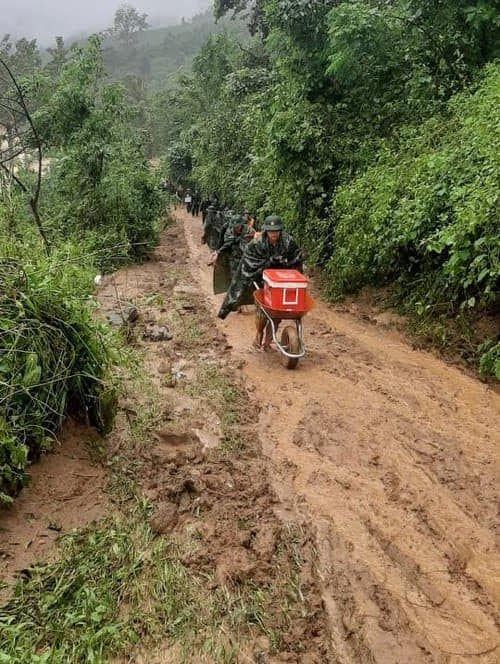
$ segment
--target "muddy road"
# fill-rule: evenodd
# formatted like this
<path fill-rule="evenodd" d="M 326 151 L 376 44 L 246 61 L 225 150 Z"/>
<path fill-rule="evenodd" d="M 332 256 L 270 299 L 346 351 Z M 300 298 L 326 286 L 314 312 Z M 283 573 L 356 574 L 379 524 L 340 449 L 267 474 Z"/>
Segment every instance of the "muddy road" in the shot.
<path fill-rule="evenodd" d="M 500 423 L 500 397 L 492 389 L 425 352 L 412 350 L 404 340 L 388 327 L 361 320 L 320 302 L 305 323 L 308 355 L 295 372 L 286 372 L 275 352 L 266 354 L 252 349 L 253 311 L 235 314 L 219 324 L 236 357 L 244 361 L 243 372 L 250 388 L 262 407 L 258 429 L 272 469 L 276 490 L 306 513 L 315 533 L 324 606 L 327 610 L 332 646 L 339 662 L 415 663 L 420 662 L 477 662 L 482 664 L 500 662 L 499 632 L 500 556 L 497 544 Z M 211 268 L 207 266 L 209 250 L 200 244 L 201 222 L 178 210 L 175 217 L 183 226 L 189 249 L 193 279 L 210 300 L 214 317 L 221 299 L 211 294 Z"/>
<path fill-rule="evenodd" d="M 223 661 L 316 664 L 495 664 L 500 661 L 499 630 L 500 569 L 498 504 L 500 395 L 489 387 L 427 353 L 416 351 L 387 322 L 387 314 L 365 319 L 320 302 L 306 320 L 307 356 L 293 373 L 284 369 L 276 352 L 262 353 L 252 348 L 254 325 L 252 307 L 221 322 L 216 317 L 221 298 L 213 296 L 209 251 L 201 242 L 201 222 L 177 210 L 177 224 L 167 228 L 149 263 L 129 266 L 105 278 L 98 293 L 102 315 L 121 313 L 124 302 L 136 304 L 140 316 L 130 329 L 131 343 L 142 362 L 120 369 L 125 389 L 114 431 L 103 443 L 85 426 L 69 422 L 61 433 L 61 445 L 32 469 L 32 481 L 12 508 L 1 513 L 0 579 L 11 581 L 37 560 L 58 557 L 57 536 L 122 513 L 135 494 L 127 489 L 131 477 L 154 511 L 150 524 L 157 540 L 175 541 L 174 569 L 182 569 L 191 599 L 179 616 L 201 614 L 177 639 L 153 622 L 172 586 L 155 577 L 161 567 L 148 567 L 142 580 L 144 588 L 162 587 L 157 604 L 139 604 L 146 611 L 149 637 L 110 661 L 122 664 L 133 662 Z M 172 331 L 170 340 L 155 342 L 148 333 L 160 324 Z M 209 644 L 219 656 L 206 656 Z"/>

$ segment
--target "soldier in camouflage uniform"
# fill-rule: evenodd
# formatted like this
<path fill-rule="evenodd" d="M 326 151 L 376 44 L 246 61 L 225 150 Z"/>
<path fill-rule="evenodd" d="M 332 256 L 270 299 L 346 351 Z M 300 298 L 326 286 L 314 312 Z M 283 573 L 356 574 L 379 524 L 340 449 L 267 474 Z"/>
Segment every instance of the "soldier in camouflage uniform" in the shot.
<path fill-rule="evenodd" d="M 203 226 L 205 224 L 206 216 L 208 208 L 211 204 L 211 202 L 208 198 L 204 198 L 201 203 L 200 208 L 202 215 L 202 222 Z"/>
<path fill-rule="evenodd" d="M 218 315 L 223 320 L 231 311 L 235 311 L 249 290 L 253 289 L 254 282 L 261 287 L 263 283 L 263 270 L 271 268 L 281 268 L 302 270 L 302 252 L 291 235 L 285 231 L 282 219 L 278 216 L 274 215 L 265 218 L 262 235 L 258 238 L 251 241 L 245 248 L 237 271 L 232 280 Z"/>
<path fill-rule="evenodd" d="M 212 204 L 207 207 L 205 218 L 204 229 L 202 239 L 202 243 L 206 243 L 213 250 L 217 248 L 219 235 L 217 225 L 217 210 Z"/>
<path fill-rule="evenodd" d="M 220 248 L 224 242 L 226 232 L 231 224 L 231 220 L 234 215 L 234 211 L 225 206 L 223 210 L 219 212 L 218 219 L 218 229 L 219 235 L 218 244 L 216 249 L 220 249 Z"/>
<path fill-rule="evenodd" d="M 233 214 L 231 218 L 230 223 L 224 235 L 224 238 L 221 247 L 215 252 L 214 259 L 214 263 L 218 257 L 225 254 L 229 254 L 229 260 L 231 279 L 236 273 L 244 250 L 246 246 L 253 237 L 253 230 L 249 225 L 245 223 L 243 217 Z"/>

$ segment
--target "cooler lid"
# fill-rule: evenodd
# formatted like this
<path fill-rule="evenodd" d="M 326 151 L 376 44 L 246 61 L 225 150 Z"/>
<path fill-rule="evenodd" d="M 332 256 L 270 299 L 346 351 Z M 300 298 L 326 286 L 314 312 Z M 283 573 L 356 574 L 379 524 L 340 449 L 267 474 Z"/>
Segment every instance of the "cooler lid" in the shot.
<path fill-rule="evenodd" d="M 274 285 L 297 284 L 298 286 L 309 283 L 309 280 L 297 270 L 289 269 L 266 269 L 263 273 L 263 277 L 265 281 Z"/>

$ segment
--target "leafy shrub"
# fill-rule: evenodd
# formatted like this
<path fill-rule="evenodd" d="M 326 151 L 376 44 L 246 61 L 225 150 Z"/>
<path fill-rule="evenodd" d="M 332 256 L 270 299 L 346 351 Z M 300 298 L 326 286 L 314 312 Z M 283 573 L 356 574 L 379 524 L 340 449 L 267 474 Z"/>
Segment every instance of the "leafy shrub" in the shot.
<path fill-rule="evenodd" d="M 486 376 L 490 375 L 495 377 L 498 380 L 500 380 L 500 343 L 489 340 L 480 348 L 481 356 L 479 368 L 481 375 Z"/>
<path fill-rule="evenodd" d="M 498 174 L 500 166 L 500 124 L 497 111 L 500 100 L 500 66 L 491 66 L 476 92 L 457 95 L 449 104 L 449 116 L 433 118 L 418 131 L 402 137 L 398 149 L 387 149 L 381 156 L 379 162 L 348 184 L 340 188 L 334 198 L 332 224 L 335 228 L 333 255 L 328 264 L 332 295 L 339 296 L 356 291 L 366 285 L 397 282 L 410 308 L 420 314 L 432 309 L 451 314 L 462 308 L 489 307 L 497 301 L 500 275 L 500 243 Z"/>
<path fill-rule="evenodd" d="M 0 264 L 0 468 L 0 499 L 8 500 L 8 495 L 17 491 L 25 481 L 25 468 L 29 460 L 50 446 L 52 436 L 58 429 L 69 410 L 88 413 L 90 421 L 103 431 L 109 427 L 112 404 L 107 398 L 108 411 L 101 410 L 101 400 L 103 393 L 103 379 L 108 363 L 108 355 L 97 327 L 91 320 L 89 310 L 85 303 L 69 300 L 65 291 L 45 275 L 38 277 L 33 273 L 28 276 L 15 261 L 3 260 Z"/>
<path fill-rule="evenodd" d="M 137 111 L 127 100 L 125 88 L 119 83 L 105 84 L 100 40 L 93 36 L 85 48 L 76 49 L 71 60 L 62 67 L 60 77 L 51 94 L 47 93 L 35 116 L 39 131 L 51 153 L 50 171 L 44 182 L 43 213 L 49 221 L 55 241 L 76 235 L 95 252 L 99 252 L 98 268 L 109 270 L 122 263 L 125 257 L 137 258 L 146 255 L 157 241 L 157 219 L 162 214 L 163 200 L 157 187 L 158 175 L 148 167 L 143 137 L 134 124 Z"/>

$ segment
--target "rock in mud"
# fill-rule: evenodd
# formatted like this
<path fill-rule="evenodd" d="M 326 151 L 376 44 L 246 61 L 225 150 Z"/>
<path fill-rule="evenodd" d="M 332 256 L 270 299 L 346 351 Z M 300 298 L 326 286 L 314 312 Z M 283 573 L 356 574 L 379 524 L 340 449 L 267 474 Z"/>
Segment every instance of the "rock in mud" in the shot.
<path fill-rule="evenodd" d="M 143 339 L 149 340 L 155 342 L 172 340 L 173 336 L 166 327 L 153 324 L 146 329 L 143 334 Z"/>
<path fill-rule="evenodd" d="M 176 525 L 178 521 L 178 513 L 177 506 L 170 502 L 159 503 L 154 515 L 150 518 L 150 526 L 155 533 L 162 535 L 169 533 Z"/>
<path fill-rule="evenodd" d="M 199 295 L 199 289 L 193 286 L 181 283 L 173 288 L 174 295 L 175 294 L 182 294 L 195 295 Z"/>
<path fill-rule="evenodd" d="M 107 319 L 110 324 L 118 326 L 131 324 L 137 321 L 139 317 L 139 313 L 138 309 L 134 306 L 129 306 L 122 309 L 112 311 L 107 314 Z"/>
<path fill-rule="evenodd" d="M 121 326 L 124 322 L 123 318 L 120 312 L 116 312 L 114 311 L 109 313 L 106 317 L 108 322 L 112 325 Z"/>

